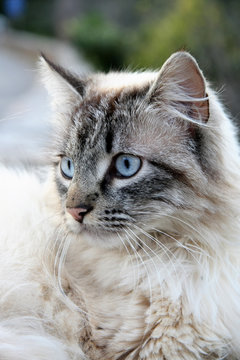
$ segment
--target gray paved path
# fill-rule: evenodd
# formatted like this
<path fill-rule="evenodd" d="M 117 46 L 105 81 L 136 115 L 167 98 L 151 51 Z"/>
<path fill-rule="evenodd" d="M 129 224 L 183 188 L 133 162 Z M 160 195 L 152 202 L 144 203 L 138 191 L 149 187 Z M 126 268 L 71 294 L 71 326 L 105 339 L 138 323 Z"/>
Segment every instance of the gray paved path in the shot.
<path fill-rule="evenodd" d="M 22 33 L 9 32 L 0 34 L 0 161 L 13 165 L 20 163 L 31 164 L 38 164 L 45 163 L 47 160 L 42 151 L 46 146 L 49 139 L 50 129 L 48 122 L 50 114 L 47 93 L 40 81 L 36 63 L 38 58 L 39 50 L 43 51 L 57 61 L 80 73 L 89 70 L 89 67 L 71 47 L 63 43 Z"/>

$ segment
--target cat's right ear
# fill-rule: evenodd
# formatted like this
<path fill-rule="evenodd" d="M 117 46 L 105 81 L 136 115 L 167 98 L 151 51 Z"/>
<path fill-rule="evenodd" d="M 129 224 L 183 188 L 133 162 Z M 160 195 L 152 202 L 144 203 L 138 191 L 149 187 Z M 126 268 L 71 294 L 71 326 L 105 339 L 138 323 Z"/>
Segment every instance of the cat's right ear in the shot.
<path fill-rule="evenodd" d="M 208 96 L 206 92 L 206 84 L 205 79 L 196 61 L 189 53 L 182 51 L 174 53 L 163 65 L 155 82 L 149 92 L 148 96 L 153 103 L 162 104 L 162 110 L 164 107 L 170 116 L 182 118 L 196 124 L 206 124 L 209 117 L 209 107 Z"/>
<path fill-rule="evenodd" d="M 84 94 L 85 86 L 85 82 L 70 72 L 66 70 L 62 67 L 56 64 L 50 60 L 42 53 L 39 61 L 39 65 L 41 76 L 43 80 L 45 86 L 51 98 L 51 102 L 54 110 L 63 113 L 69 113 L 73 106 L 81 100 Z"/>

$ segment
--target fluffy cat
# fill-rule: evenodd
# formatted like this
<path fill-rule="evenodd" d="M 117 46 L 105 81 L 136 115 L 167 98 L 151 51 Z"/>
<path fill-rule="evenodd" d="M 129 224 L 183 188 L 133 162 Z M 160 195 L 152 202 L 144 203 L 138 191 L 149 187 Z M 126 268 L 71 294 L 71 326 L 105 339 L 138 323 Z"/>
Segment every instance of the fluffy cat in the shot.
<path fill-rule="evenodd" d="M 51 153 L 52 165 L 42 182 L 35 173 L 0 168 L 1 181 L 0 195 L 0 360 L 68 360 L 72 359 L 137 360 L 157 360 L 240 359 L 240 224 L 239 220 L 240 188 L 239 150 L 234 126 L 204 78 L 194 58 L 186 52 L 179 52 L 172 55 L 158 72 L 96 74 L 79 78 L 42 56 L 41 63 L 42 73 L 53 104 L 54 139 Z"/>

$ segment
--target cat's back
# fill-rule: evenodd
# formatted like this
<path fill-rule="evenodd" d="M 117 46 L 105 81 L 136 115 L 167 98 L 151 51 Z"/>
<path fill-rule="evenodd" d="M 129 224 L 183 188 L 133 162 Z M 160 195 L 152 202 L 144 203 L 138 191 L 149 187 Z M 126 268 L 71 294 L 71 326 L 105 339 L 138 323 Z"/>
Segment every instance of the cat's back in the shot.
<path fill-rule="evenodd" d="M 0 194 L 0 246 L 9 239 L 10 243 L 14 243 L 20 238 L 22 234 L 30 230 L 30 228 L 34 226 L 35 220 L 41 221 L 43 216 L 42 207 L 42 201 L 44 186 L 41 182 L 36 174 L 32 171 L 28 171 L 21 169 L 9 169 L 3 166 L 0 166 L 0 175 L 1 179 Z"/>
<path fill-rule="evenodd" d="M 10 204 L 12 198 L 17 203 L 25 201 L 33 195 L 38 197 L 39 190 L 43 188 L 42 183 L 37 175 L 34 171 L 25 169 L 20 167 L 15 169 L 6 167 L 0 164 L 0 170 L 1 184 L 0 188 L 1 204 L 0 210 L 2 215 L 4 214 L 3 205 L 11 207 L 10 206 L 14 204 Z"/>
<path fill-rule="evenodd" d="M 0 196 L 0 284 L 4 282 L 7 286 L 11 287 L 10 283 L 17 281 L 18 283 L 28 281 L 35 277 L 41 265 L 43 255 L 47 248 L 47 234 L 49 226 L 46 221 L 48 217 L 44 204 L 44 198 L 45 186 L 34 172 L 21 169 L 9 169 L 0 165 L 0 178 L 1 176 Z"/>
<path fill-rule="evenodd" d="M 47 267 L 53 248 L 51 240 L 54 236 L 57 216 L 49 212 L 49 199 L 51 195 L 48 196 L 49 189 L 45 180 L 44 173 L 31 170 L 17 169 L 8 169 L 0 164 L 0 176 L 1 180 L 0 193 L 0 274 L 5 274 L 4 277 L 11 278 L 15 281 L 21 274 L 29 280 L 39 277 L 39 269 L 42 268 L 44 258 Z M 0 282 L 2 282 L 4 276 L 0 275 Z"/>

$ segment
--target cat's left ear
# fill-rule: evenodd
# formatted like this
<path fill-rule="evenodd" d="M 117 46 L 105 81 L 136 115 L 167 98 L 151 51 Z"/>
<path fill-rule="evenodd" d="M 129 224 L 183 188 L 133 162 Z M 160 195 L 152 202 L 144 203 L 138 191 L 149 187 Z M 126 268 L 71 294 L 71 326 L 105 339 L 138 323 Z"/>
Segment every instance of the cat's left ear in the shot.
<path fill-rule="evenodd" d="M 39 61 L 41 75 L 45 86 L 52 100 L 52 105 L 54 110 L 61 112 L 68 112 L 68 110 L 71 110 L 74 105 L 81 100 L 84 93 L 85 86 L 85 82 L 70 72 L 66 70 L 62 67 L 49 60 L 46 56 L 42 54 Z"/>
<path fill-rule="evenodd" d="M 204 77 L 195 59 L 187 52 L 182 51 L 173 54 L 163 65 L 155 82 L 150 90 L 149 95 L 152 102 L 161 102 L 167 110 L 177 117 L 179 116 L 188 119 L 193 122 L 204 124 L 208 121 L 209 115 L 209 109 L 208 96 L 206 92 L 206 85 Z"/>

